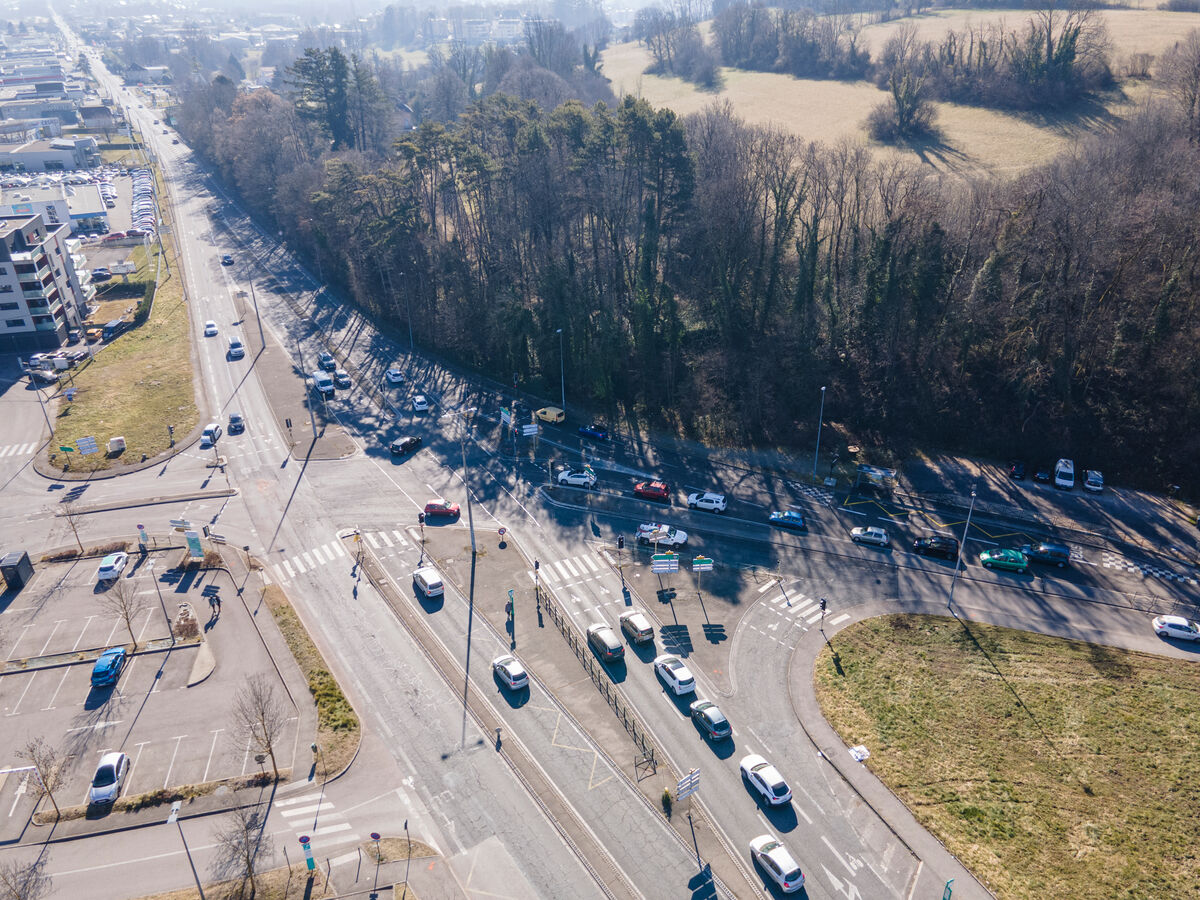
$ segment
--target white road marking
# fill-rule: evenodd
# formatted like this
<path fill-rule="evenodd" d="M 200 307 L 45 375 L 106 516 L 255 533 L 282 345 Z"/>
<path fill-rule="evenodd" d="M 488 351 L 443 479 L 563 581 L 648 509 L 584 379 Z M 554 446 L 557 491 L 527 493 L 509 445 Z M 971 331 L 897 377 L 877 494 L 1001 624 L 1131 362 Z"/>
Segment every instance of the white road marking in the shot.
<path fill-rule="evenodd" d="M 401 546 L 405 547 L 410 546 L 408 542 L 401 532 L 397 530 L 393 530 L 392 533 Z"/>
<path fill-rule="evenodd" d="M 307 570 L 299 558 L 300 557 L 293 557 L 291 561 L 297 572 L 302 574 L 306 572 Z"/>
<path fill-rule="evenodd" d="M 278 810 L 283 817 L 303 815 L 315 812 L 324 807 L 326 811 L 333 809 L 333 804 L 327 801 L 323 803 L 319 802 L 306 806 Z"/>
<path fill-rule="evenodd" d="M 585 556 L 579 557 L 587 566 L 592 572 L 596 572 L 600 571 L 600 567 L 590 555 L 583 555 Z"/>
<path fill-rule="evenodd" d="M 207 782 L 212 759 L 216 746 L 217 741 L 219 734 L 225 729 L 217 729 L 212 732 L 213 735 L 213 739 L 208 758 L 202 779 L 202 782 Z"/>
<path fill-rule="evenodd" d="M 830 625 L 837 625 L 851 618 L 850 614 L 842 614 L 831 620 Z"/>
<path fill-rule="evenodd" d="M 64 668 L 63 674 L 59 684 L 56 688 L 49 701 L 49 706 L 42 708 L 42 711 L 51 710 L 55 708 L 54 703 L 58 693 L 61 689 L 67 677 L 70 673 L 71 667 L 68 666 Z"/>
<path fill-rule="evenodd" d="M 386 546 L 390 548 L 394 547 L 394 544 L 385 532 L 379 532 L 378 537 L 383 541 Z"/>
<path fill-rule="evenodd" d="M 340 832 L 349 831 L 352 827 L 350 823 L 338 823 L 331 825 L 323 826 L 312 830 L 307 833 L 313 836 L 318 836 L 331 834 Z"/>
<path fill-rule="evenodd" d="M 367 540 L 373 549 L 379 549 L 380 545 L 379 543 L 371 533 L 364 533 L 363 535 Z"/>
<path fill-rule="evenodd" d="M 340 540 L 338 541 L 331 542 L 330 546 L 332 546 L 337 556 L 344 557 L 347 555 L 344 549 Z"/>
<path fill-rule="evenodd" d="M 779 583 L 773 580 L 767 582 L 758 588 L 757 593 L 762 594 L 774 587 Z"/>
<path fill-rule="evenodd" d="M 176 742 L 169 765 L 164 778 L 163 788 L 164 790 L 168 787 L 170 775 L 173 768 L 173 766 L 181 741 L 186 735 L 174 737 Z"/>
<path fill-rule="evenodd" d="M 10 716 L 16 715 L 19 707 L 38 672 L 32 672 L 30 676 L 29 680 L 13 708 L 7 715 Z M 69 729 L 72 730 L 85 730 L 83 729 Z M 85 726 L 89 728 L 93 726 Z"/>
<path fill-rule="evenodd" d="M 275 801 L 274 806 L 278 808 L 282 808 L 292 806 L 301 803 L 311 802 L 320 798 L 320 792 L 315 792 L 292 798 Z"/>
<path fill-rule="evenodd" d="M 294 577 L 294 572 L 292 568 L 286 560 L 282 560 L 281 564 L 286 572 L 288 578 Z"/>
<path fill-rule="evenodd" d="M 565 579 L 573 576 L 575 573 L 571 572 L 564 567 L 561 561 L 551 563 L 552 567 L 558 572 L 559 576 Z"/>
<path fill-rule="evenodd" d="M 306 564 L 311 568 L 315 569 L 317 564 L 312 561 L 312 557 L 310 555 L 307 551 L 302 551 L 301 554 Z"/>
<path fill-rule="evenodd" d="M 576 569 L 571 560 L 567 559 L 561 560 L 561 565 L 569 572 L 571 576 L 577 578 L 584 574 L 583 572 Z"/>

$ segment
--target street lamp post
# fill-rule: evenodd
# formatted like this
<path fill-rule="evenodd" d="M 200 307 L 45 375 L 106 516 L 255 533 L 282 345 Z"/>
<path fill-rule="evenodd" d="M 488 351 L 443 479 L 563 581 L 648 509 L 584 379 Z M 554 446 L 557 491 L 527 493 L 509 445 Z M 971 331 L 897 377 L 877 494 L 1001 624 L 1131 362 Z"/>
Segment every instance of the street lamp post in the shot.
<path fill-rule="evenodd" d="M 822 427 L 823 425 L 823 409 L 825 397 L 826 386 L 822 386 L 818 430 L 816 440 L 816 449 L 814 453 L 813 480 L 817 479 L 817 468 L 819 453 L 819 447 Z"/>
<path fill-rule="evenodd" d="M 185 837 L 182 828 L 181 822 L 179 818 L 179 810 L 181 806 L 181 801 L 176 801 L 172 804 L 171 813 L 166 824 L 176 823 L 191 869 L 196 885 L 200 900 L 206 900 L 200 880 Z"/>
<path fill-rule="evenodd" d="M 951 583 L 947 605 L 949 609 L 952 605 L 954 589 L 956 584 L 962 561 L 962 557 L 969 529 L 971 517 L 976 497 L 976 491 L 974 485 L 971 492 L 971 501 L 964 529 L 962 542 L 960 544 L 956 560 L 956 564 Z"/>
<path fill-rule="evenodd" d="M 468 613 L 467 636 L 464 670 L 463 710 L 461 743 L 465 748 L 467 715 L 468 709 L 470 680 L 469 671 L 472 641 L 475 579 L 477 562 L 477 552 L 476 539 L 473 524 L 473 510 L 470 485 L 467 479 L 468 471 L 465 453 L 465 446 L 468 433 L 466 418 L 477 410 L 473 408 L 456 411 L 460 419 L 460 447 L 462 459 L 463 473 L 462 477 L 466 495 L 469 529 L 471 545 L 471 565 L 468 596 Z"/>
<path fill-rule="evenodd" d="M 563 329 L 559 327 L 556 331 L 560 339 L 560 371 L 561 393 L 561 407 L 565 414 L 565 362 L 563 336 Z"/>

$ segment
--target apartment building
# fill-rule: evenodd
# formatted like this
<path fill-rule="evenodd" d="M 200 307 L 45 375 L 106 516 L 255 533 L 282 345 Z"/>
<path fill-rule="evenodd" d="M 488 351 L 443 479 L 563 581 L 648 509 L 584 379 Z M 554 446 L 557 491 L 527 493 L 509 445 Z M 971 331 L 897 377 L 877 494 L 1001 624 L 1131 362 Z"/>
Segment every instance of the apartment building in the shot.
<path fill-rule="evenodd" d="M 0 351 L 30 352 L 55 349 L 66 343 L 69 330 L 80 328 L 87 314 L 87 295 L 76 271 L 76 260 L 71 251 L 77 242 L 69 241 L 69 224 L 48 225 L 40 215 L 33 216 L 0 217 Z"/>

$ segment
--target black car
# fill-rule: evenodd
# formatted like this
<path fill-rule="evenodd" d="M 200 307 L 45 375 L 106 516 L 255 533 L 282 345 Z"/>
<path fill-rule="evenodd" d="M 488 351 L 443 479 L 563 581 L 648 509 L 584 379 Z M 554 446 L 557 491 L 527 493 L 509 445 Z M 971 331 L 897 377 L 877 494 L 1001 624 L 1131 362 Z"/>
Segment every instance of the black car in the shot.
<path fill-rule="evenodd" d="M 229 415 L 227 433 L 232 435 L 242 433 L 245 429 L 245 419 L 240 413 L 234 412 Z"/>
<path fill-rule="evenodd" d="M 232 255 L 226 254 L 221 257 L 221 265 L 226 266 L 230 266 L 234 265 L 234 260 Z"/>
<path fill-rule="evenodd" d="M 418 436 L 406 436 L 392 442 L 389 446 L 390 452 L 394 455 L 405 455 L 416 451 L 422 445 L 422 439 Z"/>
<path fill-rule="evenodd" d="M 1024 480 L 1026 476 L 1026 468 L 1024 462 L 1014 462 L 1009 466 L 1008 473 L 1010 478 L 1014 480 Z"/>
<path fill-rule="evenodd" d="M 1052 479 L 1052 473 L 1050 468 L 1048 467 L 1039 466 L 1035 471 L 1034 476 L 1034 480 L 1039 483 L 1050 483 Z"/>
<path fill-rule="evenodd" d="M 1065 567 L 1070 561 L 1070 548 L 1060 543 L 1044 541 L 1034 545 L 1027 544 L 1020 548 L 1021 552 L 1033 562 L 1054 565 L 1060 568 Z"/>
<path fill-rule="evenodd" d="M 956 538 L 940 535 L 932 535 L 914 540 L 912 548 L 914 552 L 921 555 L 941 557 L 948 560 L 956 560 L 959 552 L 959 542 Z"/>

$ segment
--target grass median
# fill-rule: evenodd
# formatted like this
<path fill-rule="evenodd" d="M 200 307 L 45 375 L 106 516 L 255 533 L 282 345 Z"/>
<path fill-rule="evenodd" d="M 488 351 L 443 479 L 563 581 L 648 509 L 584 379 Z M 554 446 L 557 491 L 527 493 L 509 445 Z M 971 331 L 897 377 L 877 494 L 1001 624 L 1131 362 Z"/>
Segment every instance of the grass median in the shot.
<path fill-rule="evenodd" d="M 1200 796 L 1195 776 L 1200 760 L 1200 664 L 936 617 L 889 616 L 865 621 L 838 634 L 817 660 L 814 683 L 824 714 L 848 745 L 865 744 L 871 753 L 867 765 L 907 804 L 916 817 L 1000 897 L 1127 898 L 1200 898 L 1200 857 L 1194 849 Z"/>

